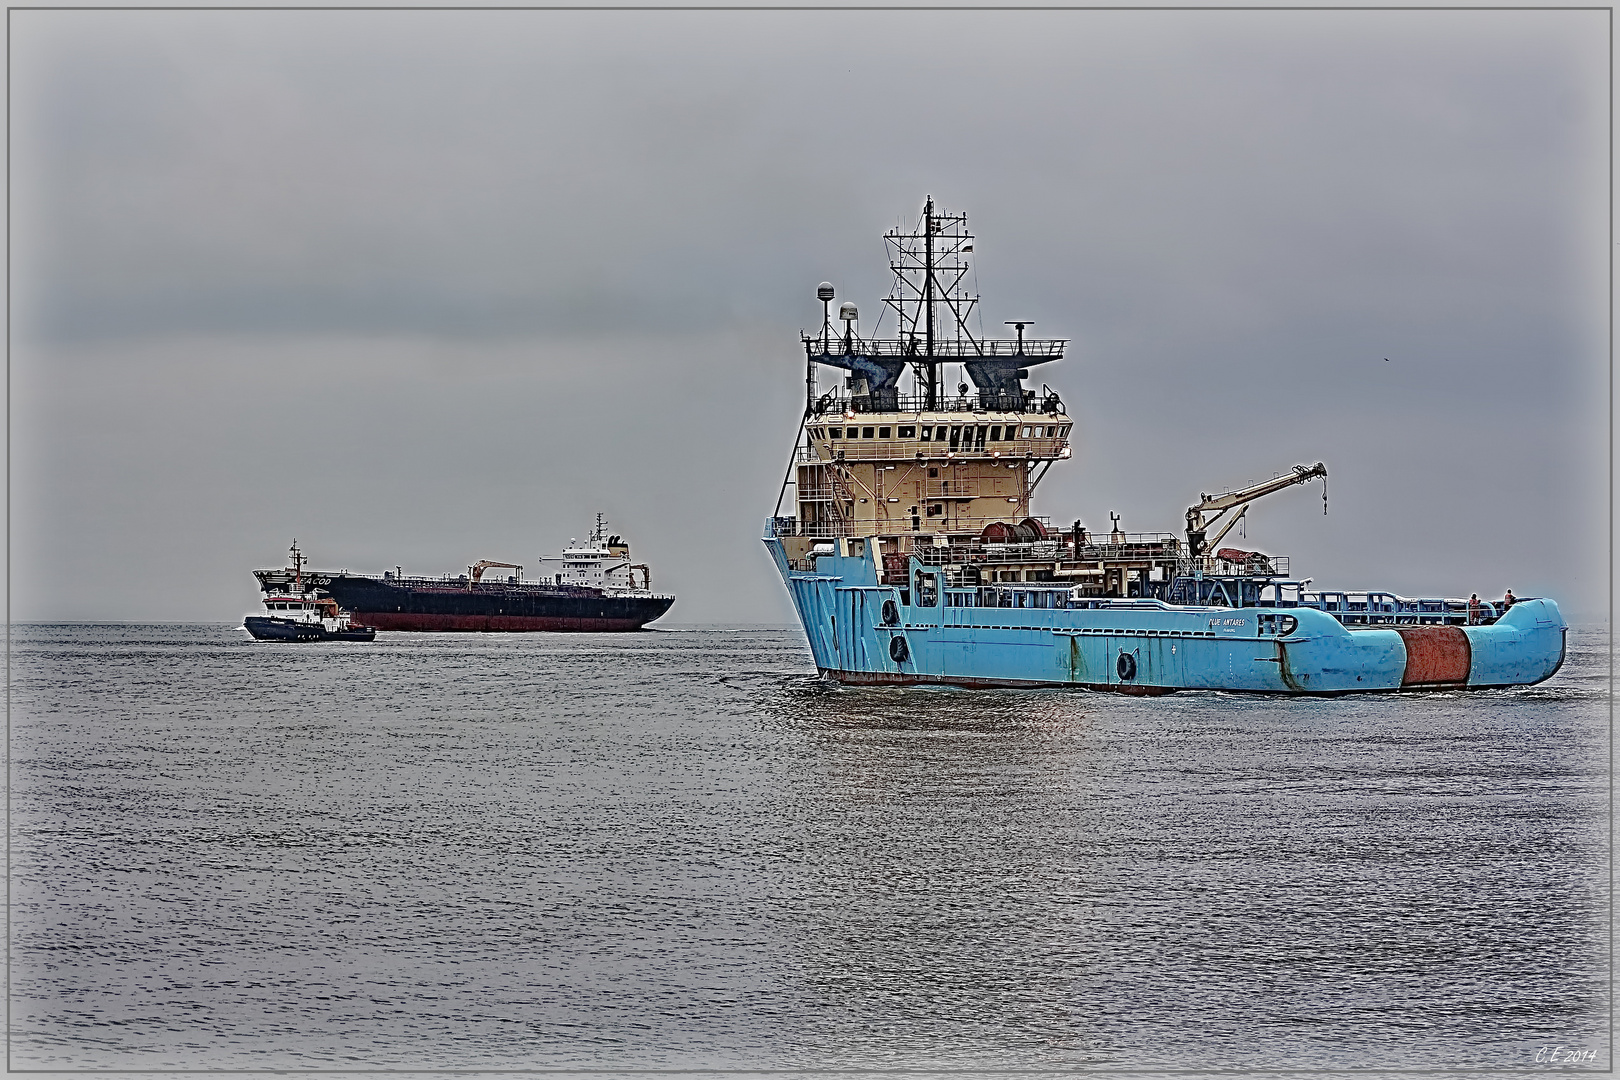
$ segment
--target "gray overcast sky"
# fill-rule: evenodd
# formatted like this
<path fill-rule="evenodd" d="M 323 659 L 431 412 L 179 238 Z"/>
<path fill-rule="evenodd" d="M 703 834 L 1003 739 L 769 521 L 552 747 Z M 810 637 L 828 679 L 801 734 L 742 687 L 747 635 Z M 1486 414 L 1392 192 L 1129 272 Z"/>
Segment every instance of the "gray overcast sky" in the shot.
<path fill-rule="evenodd" d="M 1129 530 L 1174 530 L 1196 496 L 1319 459 L 1330 465 L 1330 516 L 1315 485 L 1258 504 L 1247 537 L 1325 587 L 1553 595 L 1574 615 L 1602 613 L 1607 557 L 1609 15 L 1602 11 L 968 12 L 11 12 L 11 608 L 14 619 L 229 620 L 256 603 L 250 569 L 279 564 L 295 535 L 318 566 L 447 572 L 484 557 L 533 565 L 606 511 L 678 601 L 670 622 L 789 622 L 792 613 L 757 536 L 775 501 L 803 397 L 798 331 L 820 318 L 814 286 L 827 278 L 872 321 L 888 284 L 882 231 L 915 218 L 926 194 L 971 217 L 985 326 L 1031 317 L 1039 334 L 1072 338 L 1068 359 L 1036 374 L 1060 390 L 1077 422 L 1077 458 L 1044 481 L 1037 511 L 1102 527 L 1116 510 Z"/>

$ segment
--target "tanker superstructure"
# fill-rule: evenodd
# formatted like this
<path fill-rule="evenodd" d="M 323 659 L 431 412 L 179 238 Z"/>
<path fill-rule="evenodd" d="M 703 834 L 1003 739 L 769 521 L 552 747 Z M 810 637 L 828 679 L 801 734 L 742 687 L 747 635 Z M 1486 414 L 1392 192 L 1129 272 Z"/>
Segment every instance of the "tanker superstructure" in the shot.
<path fill-rule="evenodd" d="M 806 405 L 786 488 L 794 487 L 795 516 L 768 519 L 764 536 L 805 628 L 819 671 L 840 681 L 1005 686 L 1076 685 L 1138 694 L 1196 688 L 1305 693 L 1529 684 L 1548 678 L 1562 662 L 1566 626 L 1553 600 L 1527 597 L 1509 605 L 1449 598 L 1410 598 L 1382 591 L 1328 592 L 1289 575 L 1289 559 L 1219 545 L 1255 500 L 1319 479 L 1326 483 L 1325 465 L 1298 466 L 1251 488 L 1202 496 L 1185 511 L 1185 532 L 1124 533 L 1116 516 L 1105 534 L 1093 534 L 1076 519 L 1064 529 L 1032 511 L 1034 494 L 1051 467 L 1070 458 L 1073 420 L 1056 390 L 1025 386 L 1033 368 L 1062 359 L 1067 340 L 1033 338 L 1030 320 L 1010 321 L 1011 337 L 993 340 L 971 330 L 979 298 L 966 289 L 974 243 L 965 215 L 939 212 L 930 197 L 915 229 L 887 233 L 893 284 L 883 316 L 893 315 L 894 337 L 861 337 L 857 305 L 842 303 L 834 328 L 831 284 L 818 288 L 824 315 L 819 333 L 804 334 Z M 821 394 L 819 370 L 837 370 L 842 383 Z M 958 364 L 963 375 L 951 394 L 943 375 Z"/>

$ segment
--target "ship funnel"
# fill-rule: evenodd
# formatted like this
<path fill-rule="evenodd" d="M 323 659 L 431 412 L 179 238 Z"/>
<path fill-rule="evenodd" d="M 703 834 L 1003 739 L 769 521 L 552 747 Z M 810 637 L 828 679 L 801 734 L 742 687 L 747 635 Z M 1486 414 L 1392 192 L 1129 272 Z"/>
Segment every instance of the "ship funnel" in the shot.
<path fill-rule="evenodd" d="M 824 301 L 829 301 L 833 299 L 835 294 L 834 288 L 830 282 L 821 282 L 817 289 L 817 299 Z"/>
<path fill-rule="evenodd" d="M 841 305 L 840 312 L 840 319 L 847 322 L 855 321 L 858 317 L 857 305 L 852 302 L 846 302 Z"/>

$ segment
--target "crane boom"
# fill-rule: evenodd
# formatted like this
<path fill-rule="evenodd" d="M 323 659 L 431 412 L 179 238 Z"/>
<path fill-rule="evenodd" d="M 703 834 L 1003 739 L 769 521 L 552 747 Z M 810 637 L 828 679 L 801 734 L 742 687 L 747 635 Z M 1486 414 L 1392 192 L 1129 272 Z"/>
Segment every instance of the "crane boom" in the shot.
<path fill-rule="evenodd" d="M 490 568 L 509 568 L 517 570 L 521 574 L 522 566 L 518 564 L 508 564 L 503 562 L 485 561 L 479 561 L 469 568 L 472 583 L 478 583 L 483 575 L 484 571 Z"/>
<path fill-rule="evenodd" d="M 1324 463 L 1318 462 L 1313 466 L 1295 465 L 1291 471 L 1261 483 L 1239 490 L 1213 495 L 1201 493 L 1199 503 L 1186 509 L 1188 553 L 1195 558 L 1207 548 L 1205 532 L 1231 508 L 1241 506 L 1240 515 L 1254 499 L 1321 477 L 1325 482 L 1327 471 Z"/>

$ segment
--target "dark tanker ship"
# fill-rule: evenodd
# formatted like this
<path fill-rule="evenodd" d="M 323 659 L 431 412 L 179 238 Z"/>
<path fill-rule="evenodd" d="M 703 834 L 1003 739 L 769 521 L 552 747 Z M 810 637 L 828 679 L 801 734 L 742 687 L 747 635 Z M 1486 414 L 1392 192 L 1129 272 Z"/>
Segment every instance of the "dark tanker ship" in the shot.
<path fill-rule="evenodd" d="M 522 632 L 545 631 L 599 632 L 637 630 L 666 613 L 674 602 L 674 595 L 652 593 L 650 569 L 644 564 L 630 564 L 629 546 L 617 535 L 609 536 L 600 514 L 595 529 L 585 544 L 573 543 L 563 551 L 557 573 L 538 580 L 522 579 L 522 565 L 483 561 L 470 566 L 467 574 L 434 578 L 405 576 L 396 570 L 376 576 L 305 570 L 301 576 L 303 588 L 331 598 L 356 621 L 379 630 L 442 632 Z M 295 576 L 294 569 L 255 570 L 263 592 L 284 592 Z M 512 575 L 486 581 L 485 572 L 495 567 L 514 570 Z"/>

